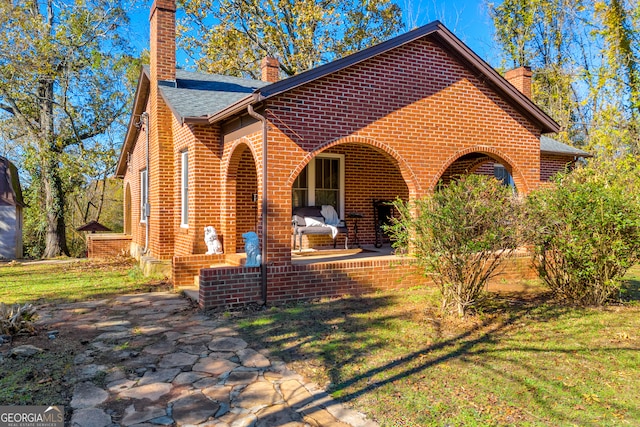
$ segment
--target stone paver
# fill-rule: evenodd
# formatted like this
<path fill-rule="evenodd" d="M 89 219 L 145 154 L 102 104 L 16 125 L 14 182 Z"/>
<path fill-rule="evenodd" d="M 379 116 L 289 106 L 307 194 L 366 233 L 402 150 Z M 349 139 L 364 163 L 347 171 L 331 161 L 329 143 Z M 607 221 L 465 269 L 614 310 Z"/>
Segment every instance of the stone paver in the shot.
<path fill-rule="evenodd" d="M 201 393 L 197 393 L 179 399 L 173 402 L 173 418 L 178 425 L 197 424 L 195 425 L 202 423 L 215 415 L 220 408 L 220 404 L 208 398 Z"/>
<path fill-rule="evenodd" d="M 196 355 L 190 354 L 188 353 L 178 352 L 176 353 L 168 354 L 162 358 L 159 364 L 160 368 L 168 368 L 185 366 L 192 365 L 200 358 Z"/>
<path fill-rule="evenodd" d="M 112 425 L 111 417 L 102 410 L 97 408 L 84 408 L 75 410 L 72 417 L 71 422 L 71 427 L 106 427 Z"/>
<path fill-rule="evenodd" d="M 242 408 L 249 409 L 265 405 L 268 406 L 273 405 L 277 402 L 283 400 L 277 392 L 272 384 L 268 382 L 257 382 L 249 385 L 239 394 L 237 398 L 232 401 L 232 403 Z"/>
<path fill-rule="evenodd" d="M 78 330 L 91 335 L 86 351 L 77 355 L 68 380 L 74 385 L 71 403 L 71 426 L 89 427 L 188 425 L 206 427 L 343 427 L 377 427 L 376 423 L 334 401 L 330 396 L 312 384 L 306 384 L 301 376 L 288 369 L 282 361 L 275 360 L 265 352 L 258 352 L 242 339 L 234 328 L 193 309 L 189 302 L 170 292 L 152 293 L 120 296 L 106 300 L 45 306 L 40 310 L 40 319 L 48 330 L 65 330 L 62 326 L 72 324 Z"/>
<path fill-rule="evenodd" d="M 73 397 L 70 404 L 72 408 L 79 409 L 97 406 L 101 404 L 108 399 L 109 393 L 90 382 L 78 383 L 74 389 Z"/>
<path fill-rule="evenodd" d="M 239 365 L 229 360 L 207 357 L 199 360 L 193 367 L 193 371 L 199 371 L 209 373 L 216 376 L 232 370 Z"/>
<path fill-rule="evenodd" d="M 122 398 L 147 399 L 151 401 L 155 401 L 170 392 L 172 387 L 170 383 L 154 383 L 150 384 L 136 387 L 120 392 L 119 395 Z"/>

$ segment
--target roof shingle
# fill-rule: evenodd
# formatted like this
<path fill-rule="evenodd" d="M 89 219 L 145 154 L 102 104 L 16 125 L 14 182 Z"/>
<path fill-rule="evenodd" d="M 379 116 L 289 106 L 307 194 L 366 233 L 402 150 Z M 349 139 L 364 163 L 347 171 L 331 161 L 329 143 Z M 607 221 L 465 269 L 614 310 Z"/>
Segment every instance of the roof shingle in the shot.
<path fill-rule="evenodd" d="M 182 70 L 176 70 L 176 82 L 175 86 L 162 82 L 159 86 L 160 91 L 172 110 L 178 115 L 180 119 L 207 117 L 212 115 L 254 92 L 258 88 L 268 85 L 269 83 L 261 81 L 214 74 L 207 74 Z"/>

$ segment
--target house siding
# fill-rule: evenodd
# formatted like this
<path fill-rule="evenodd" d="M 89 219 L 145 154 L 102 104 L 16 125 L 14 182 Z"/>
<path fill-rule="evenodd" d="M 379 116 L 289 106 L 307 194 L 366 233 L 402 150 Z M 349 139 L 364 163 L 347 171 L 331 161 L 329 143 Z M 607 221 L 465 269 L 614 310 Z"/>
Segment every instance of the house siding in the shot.
<path fill-rule="evenodd" d="M 3 205 L 0 201 L 0 259 L 13 259 L 22 257 L 22 239 L 21 216 L 21 207 L 10 205 Z"/>

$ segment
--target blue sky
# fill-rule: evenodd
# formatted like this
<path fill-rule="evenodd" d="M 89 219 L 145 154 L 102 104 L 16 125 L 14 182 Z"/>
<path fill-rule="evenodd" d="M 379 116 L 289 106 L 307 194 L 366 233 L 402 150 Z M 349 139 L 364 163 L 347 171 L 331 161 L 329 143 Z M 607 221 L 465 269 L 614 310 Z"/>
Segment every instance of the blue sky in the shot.
<path fill-rule="evenodd" d="M 481 57 L 495 67 L 500 66 L 498 52 L 493 41 L 493 26 L 487 12 L 486 0 L 394 0 L 403 10 L 409 29 L 426 24 L 434 20 L 440 20 L 457 36 Z M 131 41 L 135 49 L 139 51 L 148 47 L 149 33 L 148 24 L 149 10 L 151 1 L 137 7 L 131 17 Z M 181 67 L 189 68 L 185 55 L 178 54 L 178 62 Z"/>

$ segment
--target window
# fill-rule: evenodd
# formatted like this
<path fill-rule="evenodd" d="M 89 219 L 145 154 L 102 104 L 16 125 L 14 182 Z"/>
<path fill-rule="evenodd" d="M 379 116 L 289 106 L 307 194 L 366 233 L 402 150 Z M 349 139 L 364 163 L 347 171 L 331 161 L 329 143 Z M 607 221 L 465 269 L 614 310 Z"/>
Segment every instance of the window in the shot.
<path fill-rule="evenodd" d="M 292 189 L 292 207 L 330 205 L 334 206 L 340 217 L 344 217 L 344 156 L 335 154 L 321 155 L 314 159 L 303 169 L 294 182 Z"/>
<path fill-rule="evenodd" d="M 140 172 L 140 222 L 146 223 L 147 219 L 148 199 L 148 174 L 146 169 L 141 171 Z"/>
<path fill-rule="evenodd" d="M 508 171 L 503 165 L 495 163 L 494 166 L 494 177 L 503 183 L 503 185 L 511 187 L 515 187 L 515 184 L 511 175 Z"/>
<path fill-rule="evenodd" d="M 188 152 L 181 152 L 181 227 L 188 227 L 188 194 L 189 196 L 188 180 L 189 176 L 188 171 Z"/>

